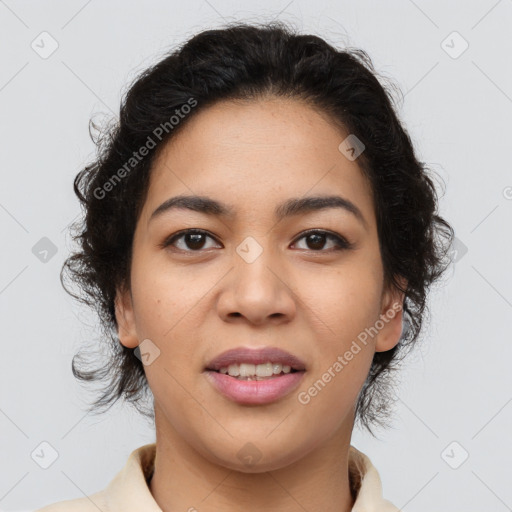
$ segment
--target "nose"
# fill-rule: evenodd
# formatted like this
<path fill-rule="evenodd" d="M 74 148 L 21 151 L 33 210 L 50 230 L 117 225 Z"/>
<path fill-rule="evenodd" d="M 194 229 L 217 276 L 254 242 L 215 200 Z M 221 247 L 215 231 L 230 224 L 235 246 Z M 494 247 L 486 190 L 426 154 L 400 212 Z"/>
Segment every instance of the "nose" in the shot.
<path fill-rule="evenodd" d="M 275 259 L 270 258 L 269 251 L 263 251 L 257 259 L 250 263 L 235 254 L 234 267 L 223 282 L 223 287 L 217 302 L 218 314 L 225 322 L 248 322 L 255 325 L 261 325 L 268 322 L 274 324 L 288 323 L 293 319 L 296 313 L 296 304 L 291 284 L 287 282 L 286 273 L 276 263 Z"/>

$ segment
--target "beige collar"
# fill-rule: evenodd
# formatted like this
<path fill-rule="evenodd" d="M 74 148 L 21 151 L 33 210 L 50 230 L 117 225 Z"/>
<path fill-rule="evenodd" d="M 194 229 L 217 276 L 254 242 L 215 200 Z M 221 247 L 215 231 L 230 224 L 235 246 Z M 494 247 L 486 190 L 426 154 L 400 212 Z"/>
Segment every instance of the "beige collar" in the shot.
<path fill-rule="evenodd" d="M 124 468 L 118 473 L 105 490 L 105 500 L 112 511 L 122 510 L 126 512 L 139 512 L 143 510 L 147 512 L 162 512 L 148 488 L 148 482 L 153 472 L 156 449 L 156 443 L 150 443 L 135 449 L 130 455 Z M 358 495 L 351 512 L 400 512 L 398 508 L 383 498 L 381 479 L 376 469 L 368 457 L 351 445 L 349 451 L 349 470 L 351 486 Z"/>

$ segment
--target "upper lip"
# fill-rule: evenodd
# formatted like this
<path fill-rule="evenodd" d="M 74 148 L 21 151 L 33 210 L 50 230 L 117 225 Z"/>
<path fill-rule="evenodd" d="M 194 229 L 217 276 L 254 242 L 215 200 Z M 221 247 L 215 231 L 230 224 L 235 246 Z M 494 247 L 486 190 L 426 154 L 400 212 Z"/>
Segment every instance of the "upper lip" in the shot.
<path fill-rule="evenodd" d="M 275 363 L 279 363 L 283 365 L 288 365 L 292 368 L 298 371 L 305 370 L 305 363 L 297 357 L 283 350 L 276 347 L 265 347 L 257 349 L 245 347 L 240 347 L 233 349 L 227 350 L 216 357 L 207 364 L 206 369 L 218 371 L 222 368 L 225 368 L 232 364 L 250 363 L 251 364 L 263 364 L 267 362 Z"/>

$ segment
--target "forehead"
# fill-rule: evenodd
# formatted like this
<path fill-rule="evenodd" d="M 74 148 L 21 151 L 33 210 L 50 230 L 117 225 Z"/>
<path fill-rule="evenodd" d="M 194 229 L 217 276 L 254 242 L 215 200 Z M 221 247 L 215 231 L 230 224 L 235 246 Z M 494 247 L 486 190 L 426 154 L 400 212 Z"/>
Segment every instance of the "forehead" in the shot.
<path fill-rule="evenodd" d="M 356 161 L 349 160 L 337 147 L 350 134 L 334 124 L 324 113 L 301 101 L 277 98 L 263 100 L 245 101 L 223 101 L 196 113 L 176 136 L 169 140 L 154 162 L 144 211 L 147 218 L 163 201 L 174 195 L 191 194 L 215 197 L 232 206 L 234 211 L 245 210 L 273 213 L 274 206 L 289 197 L 338 193 L 356 204 L 371 219 L 373 212 L 371 188 Z"/>

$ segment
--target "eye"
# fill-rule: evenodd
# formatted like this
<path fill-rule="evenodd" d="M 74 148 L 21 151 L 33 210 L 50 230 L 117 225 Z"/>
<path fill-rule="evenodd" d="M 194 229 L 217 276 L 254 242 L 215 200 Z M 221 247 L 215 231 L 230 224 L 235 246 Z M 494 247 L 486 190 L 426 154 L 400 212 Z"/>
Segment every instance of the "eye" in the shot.
<path fill-rule="evenodd" d="M 331 239 L 334 243 L 334 250 L 350 249 L 353 246 L 343 237 L 334 233 L 322 230 L 309 230 L 301 235 L 297 240 L 306 239 L 306 243 L 313 248 L 306 248 L 306 250 L 312 250 L 316 252 L 329 252 L 326 250 L 322 250 L 324 247 L 327 239 Z"/>
<path fill-rule="evenodd" d="M 204 247 L 206 238 L 214 239 L 214 238 L 205 231 L 196 229 L 187 229 L 179 232 L 166 239 L 160 246 L 164 248 L 170 245 L 175 245 L 175 242 L 183 238 L 183 244 L 189 249 L 181 247 L 177 247 L 177 248 L 186 252 L 197 252 Z"/>
<path fill-rule="evenodd" d="M 209 233 L 203 230 L 195 229 L 189 229 L 178 232 L 172 235 L 159 245 L 162 249 L 171 245 L 185 252 L 198 252 L 202 249 L 207 249 L 212 247 L 205 247 L 205 240 L 208 238 L 215 240 Z M 320 230 L 310 230 L 302 234 L 294 243 L 296 244 L 298 240 L 306 239 L 308 246 L 305 250 L 311 250 L 315 252 L 328 252 L 324 248 L 327 239 L 333 241 L 334 245 L 330 250 L 338 250 L 349 249 L 353 246 L 344 237 L 328 231 Z M 179 247 L 175 242 L 182 241 L 182 247 Z"/>

